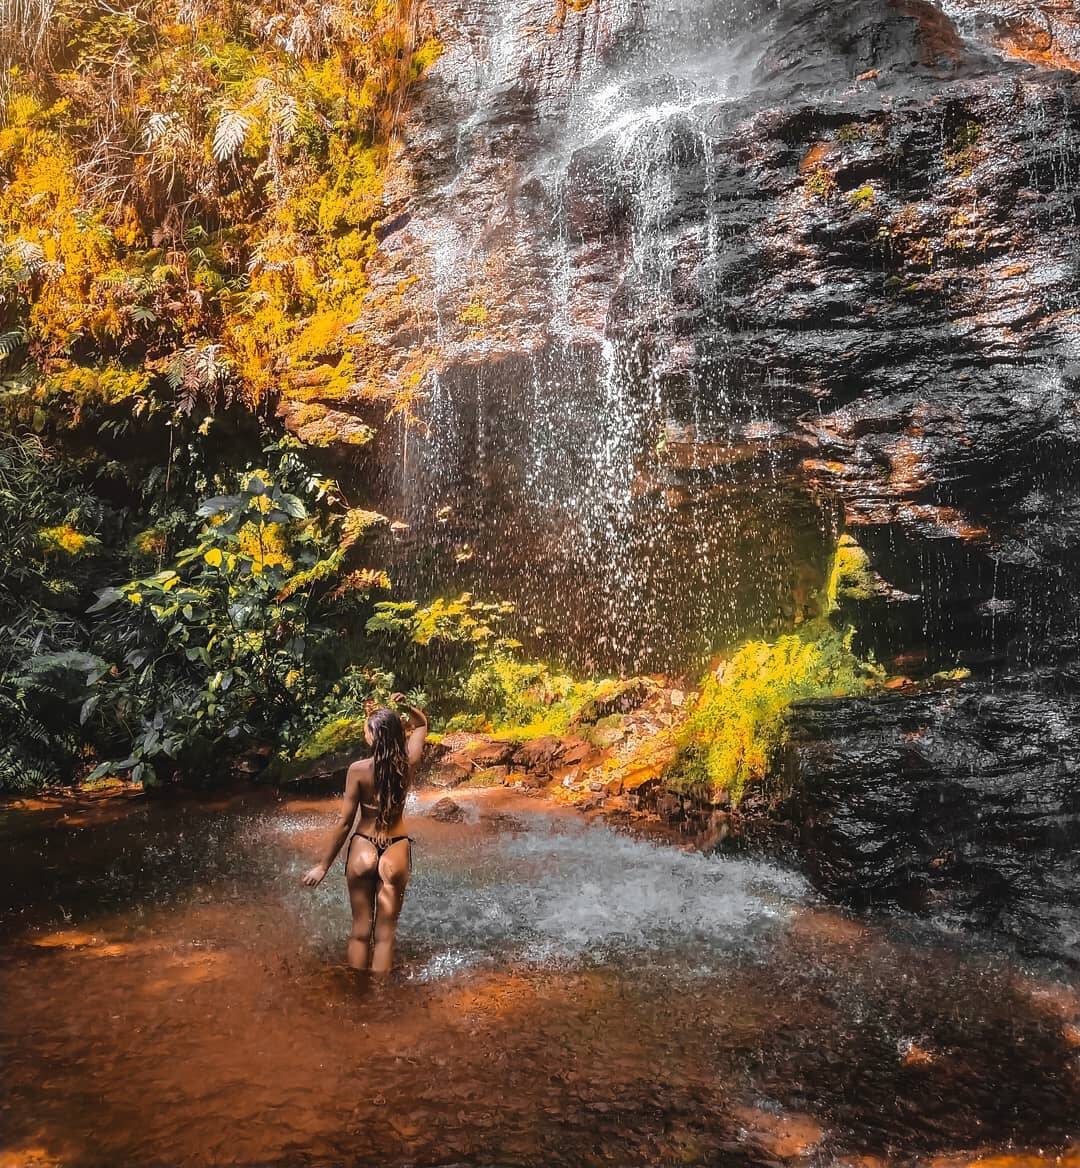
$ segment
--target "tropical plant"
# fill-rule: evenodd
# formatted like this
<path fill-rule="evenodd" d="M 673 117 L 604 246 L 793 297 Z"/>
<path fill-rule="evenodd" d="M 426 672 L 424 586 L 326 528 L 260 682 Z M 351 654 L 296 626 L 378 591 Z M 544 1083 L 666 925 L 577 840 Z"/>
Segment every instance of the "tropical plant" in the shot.
<path fill-rule="evenodd" d="M 334 484 L 309 473 L 290 443 L 278 443 L 266 449 L 267 465 L 242 472 L 233 493 L 205 499 L 196 512 L 200 523 L 193 542 L 178 553 L 171 566 L 103 590 L 91 613 L 121 609 L 141 619 L 140 642 L 113 669 L 88 676 L 86 703 L 107 717 L 122 718 L 135 726 L 126 756 L 100 764 L 97 772 L 128 771 L 138 780 L 169 772 L 180 762 L 203 768 L 256 745 L 297 743 L 306 732 L 342 662 L 345 647 L 338 628 L 349 608 L 363 603 L 372 589 L 386 585 L 385 575 L 371 570 L 347 571 L 349 552 L 382 516 L 341 507 Z"/>

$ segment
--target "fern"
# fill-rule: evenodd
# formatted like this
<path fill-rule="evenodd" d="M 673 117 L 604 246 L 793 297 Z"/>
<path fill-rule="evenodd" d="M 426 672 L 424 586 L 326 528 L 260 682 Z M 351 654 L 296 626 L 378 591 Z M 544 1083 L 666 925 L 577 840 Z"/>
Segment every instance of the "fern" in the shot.
<path fill-rule="evenodd" d="M 226 110 L 220 116 L 216 126 L 212 146 L 212 152 L 216 161 L 220 164 L 232 159 L 241 149 L 246 139 L 250 123 L 248 118 L 238 110 Z"/>
<path fill-rule="evenodd" d="M 4 367 L 26 344 L 27 336 L 25 330 L 19 328 L 0 333 L 0 368 Z"/>

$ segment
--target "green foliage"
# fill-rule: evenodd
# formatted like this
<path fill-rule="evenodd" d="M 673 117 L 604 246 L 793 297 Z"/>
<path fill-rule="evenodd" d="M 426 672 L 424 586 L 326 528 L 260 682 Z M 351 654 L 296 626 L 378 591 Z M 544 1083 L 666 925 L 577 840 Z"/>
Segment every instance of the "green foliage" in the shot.
<path fill-rule="evenodd" d="M 812 170 L 805 180 L 803 188 L 805 198 L 809 201 L 828 201 L 835 194 L 837 185 L 835 176 L 826 166 L 818 166 Z"/>
<path fill-rule="evenodd" d="M 439 697 L 438 709 L 447 730 L 480 730 L 519 739 L 565 733 L 582 709 L 620 683 L 577 680 L 552 670 L 546 663 L 520 660 L 520 642 L 506 634 L 504 627 L 515 611 L 513 604 L 480 602 L 467 593 L 453 600 L 439 599 L 424 607 L 411 603 L 379 602 L 367 630 L 386 638 L 397 662 L 411 661 L 413 670 Z"/>
<path fill-rule="evenodd" d="M 868 182 L 850 192 L 847 197 L 852 206 L 858 210 L 867 210 L 872 208 L 875 202 L 875 194 L 873 188 Z"/>
<path fill-rule="evenodd" d="M 969 121 L 962 124 L 953 135 L 948 145 L 943 152 L 943 160 L 947 169 L 961 175 L 970 175 L 982 156 L 979 144 L 982 134 L 982 128 L 977 122 Z"/>
<path fill-rule="evenodd" d="M 587 699 L 592 688 L 589 683 L 576 682 L 570 677 L 552 673 L 544 663 L 520 662 L 506 651 L 483 656 L 463 679 L 459 694 L 468 710 L 479 715 L 492 730 L 523 738 L 565 732 L 575 712 Z"/>
<path fill-rule="evenodd" d="M 678 734 L 678 757 L 666 781 L 678 790 L 690 790 L 714 799 L 725 793 L 736 804 L 748 784 L 765 777 L 785 739 L 788 714 L 793 703 L 801 699 L 860 692 L 880 676 L 878 671 L 856 659 L 851 649 L 852 632 L 840 633 L 821 621 L 773 642 L 754 641 L 743 645 L 715 671 L 705 678 L 699 700 Z"/>
<path fill-rule="evenodd" d="M 0 435 L 0 743 L 0 788 L 25 789 L 68 780 L 80 769 L 84 748 L 78 721 L 85 679 L 105 666 L 99 657 L 85 652 L 86 638 L 78 610 L 96 571 L 107 570 L 110 559 L 81 553 L 102 547 L 98 538 L 117 526 L 117 514 L 85 489 L 68 467 L 50 456 L 38 438 Z"/>
<path fill-rule="evenodd" d="M 826 589 L 827 603 L 830 611 L 835 610 L 843 600 L 867 600 L 873 595 L 873 576 L 869 558 L 864 550 L 852 536 L 845 534 L 840 538 Z"/>
<path fill-rule="evenodd" d="M 365 599 L 367 593 L 335 589 L 348 552 L 365 526 L 352 512 L 337 508 L 326 483 L 309 474 L 289 443 L 266 448 L 267 465 L 239 474 L 235 492 L 206 499 L 197 509 L 198 528 L 193 543 L 178 553 L 171 567 L 104 589 L 90 612 L 102 612 L 118 606 L 142 620 L 141 646 L 95 682 L 88 700 L 98 699 L 103 707 L 137 709 L 139 726 L 125 758 L 99 765 L 98 773 L 131 769 L 134 778 L 152 777 L 160 766 L 170 767 L 187 756 L 198 761 L 211 753 L 220 756 L 260 743 L 297 741 L 306 731 L 340 648 L 337 622 L 343 612 Z"/>
<path fill-rule="evenodd" d="M 519 648 L 519 642 L 500 633 L 499 629 L 516 609 L 510 602 L 481 602 L 466 593 L 454 600 L 438 599 L 423 607 L 414 602 L 380 602 L 375 605 L 375 613 L 367 624 L 367 631 L 405 639 L 421 647 L 438 643 L 469 647 L 476 653 L 492 653 Z"/>
<path fill-rule="evenodd" d="M 301 762 L 313 761 L 345 752 L 349 750 L 360 750 L 364 743 L 364 718 L 337 717 L 321 725 L 303 741 L 293 756 L 294 761 Z"/>

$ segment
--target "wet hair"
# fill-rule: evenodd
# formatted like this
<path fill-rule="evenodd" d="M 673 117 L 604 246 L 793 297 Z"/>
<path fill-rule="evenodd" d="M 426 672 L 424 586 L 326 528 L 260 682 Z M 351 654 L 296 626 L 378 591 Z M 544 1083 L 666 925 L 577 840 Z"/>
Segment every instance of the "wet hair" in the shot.
<path fill-rule="evenodd" d="M 373 762 L 378 813 L 376 822 L 380 831 L 387 831 L 400 814 L 405 804 L 408 781 L 408 764 L 404 731 L 401 719 L 396 712 L 386 707 L 379 707 L 367 718 L 367 727 L 372 739 Z"/>

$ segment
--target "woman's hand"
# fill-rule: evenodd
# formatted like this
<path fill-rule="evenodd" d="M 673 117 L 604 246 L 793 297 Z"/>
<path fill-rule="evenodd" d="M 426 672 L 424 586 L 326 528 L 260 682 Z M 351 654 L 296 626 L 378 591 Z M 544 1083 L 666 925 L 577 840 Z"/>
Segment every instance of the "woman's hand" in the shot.
<path fill-rule="evenodd" d="M 305 873 L 301 880 L 302 884 L 307 887 L 316 887 L 324 878 L 327 872 L 327 868 L 323 864 L 318 864 Z"/>
<path fill-rule="evenodd" d="M 408 708 L 407 698 L 405 694 L 398 692 L 396 692 L 391 695 L 390 699 L 391 703 Z"/>

